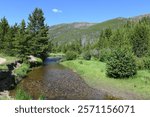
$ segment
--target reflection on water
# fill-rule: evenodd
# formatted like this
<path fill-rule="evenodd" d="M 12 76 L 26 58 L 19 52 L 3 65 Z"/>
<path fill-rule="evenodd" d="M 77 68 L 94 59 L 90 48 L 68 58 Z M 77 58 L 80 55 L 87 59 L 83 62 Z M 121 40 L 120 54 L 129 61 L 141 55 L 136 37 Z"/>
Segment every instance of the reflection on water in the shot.
<path fill-rule="evenodd" d="M 71 70 L 57 63 L 52 62 L 47 60 L 48 63 L 52 63 L 51 64 L 45 65 L 39 68 L 37 68 L 30 72 L 26 78 L 22 80 L 18 87 L 21 87 L 33 97 L 33 99 L 37 99 L 41 96 L 47 97 L 45 98 L 48 99 L 66 99 L 70 100 L 74 99 L 75 100 L 79 99 L 83 100 L 90 99 L 105 99 L 105 93 L 102 92 L 98 90 L 92 88 L 87 85 L 84 81 L 79 75 L 75 73 Z M 11 92 L 14 96 L 15 90 Z"/>

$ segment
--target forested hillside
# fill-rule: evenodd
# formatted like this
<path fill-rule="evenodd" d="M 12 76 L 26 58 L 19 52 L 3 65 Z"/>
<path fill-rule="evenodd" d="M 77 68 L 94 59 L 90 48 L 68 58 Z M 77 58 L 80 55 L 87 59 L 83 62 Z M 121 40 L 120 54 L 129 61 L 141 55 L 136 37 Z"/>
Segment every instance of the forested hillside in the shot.
<path fill-rule="evenodd" d="M 116 29 L 123 26 L 127 21 L 127 19 L 123 18 L 117 18 L 115 19 L 114 19 L 100 23 L 94 23 L 80 22 L 68 24 L 63 24 L 52 26 L 49 28 L 49 32 L 50 40 L 51 40 L 55 43 L 64 43 L 80 39 L 86 40 L 93 41 L 99 38 L 100 32 L 100 31 L 109 27 L 113 29 Z"/>
<path fill-rule="evenodd" d="M 75 44 L 75 42 L 77 46 L 80 45 L 82 45 L 82 47 L 89 46 L 89 43 L 92 48 L 98 49 L 95 47 L 100 40 L 101 40 L 100 37 L 101 36 L 103 35 L 101 34 L 108 30 L 111 30 L 111 32 L 118 32 L 115 30 L 119 30 L 119 31 L 127 29 L 127 25 L 133 27 L 129 24 L 136 24 L 144 17 L 149 17 L 149 14 L 145 15 L 143 15 L 130 18 L 118 18 L 110 20 L 100 23 L 90 23 L 82 22 L 67 24 L 62 24 L 49 27 L 49 35 L 50 41 L 53 45 L 53 51 L 64 51 L 67 45 Z M 78 41 L 78 45 L 77 43 Z"/>

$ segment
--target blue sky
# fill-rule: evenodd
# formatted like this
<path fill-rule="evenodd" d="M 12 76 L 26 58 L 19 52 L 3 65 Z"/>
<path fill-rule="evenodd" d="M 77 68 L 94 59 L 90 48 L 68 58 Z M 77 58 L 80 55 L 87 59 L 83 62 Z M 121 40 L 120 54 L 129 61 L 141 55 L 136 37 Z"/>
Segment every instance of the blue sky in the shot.
<path fill-rule="evenodd" d="M 129 17 L 150 13 L 150 0 L 0 0 L 0 18 L 4 17 L 5 16 L 8 20 L 10 24 L 14 24 L 16 22 L 20 23 L 22 19 L 28 20 L 28 16 L 36 7 L 41 8 L 42 8 L 45 14 L 46 19 L 46 23 L 49 25 L 53 25 L 61 23 L 80 22 L 85 22 L 83 21 L 90 22 L 101 22 L 110 19 L 118 17 Z"/>

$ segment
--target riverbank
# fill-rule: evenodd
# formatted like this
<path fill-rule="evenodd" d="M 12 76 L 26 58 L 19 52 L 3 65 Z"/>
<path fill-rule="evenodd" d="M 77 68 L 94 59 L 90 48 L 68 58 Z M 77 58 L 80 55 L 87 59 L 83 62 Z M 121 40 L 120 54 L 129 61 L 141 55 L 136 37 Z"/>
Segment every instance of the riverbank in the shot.
<path fill-rule="evenodd" d="M 0 67 L 0 92 L 1 90 L 0 95 L 0 99 L 12 99 L 9 95 L 9 90 L 11 90 L 15 88 L 18 83 L 19 85 L 19 83 L 27 74 L 33 67 L 36 67 L 42 64 L 42 60 L 38 58 L 34 57 L 34 60 L 33 57 L 29 56 L 29 60 L 24 62 L 25 61 L 18 60 L 20 59 L 16 57 L 12 57 L 2 54 L 0 54 L 1 61 L 0 62 L 1 62 Z"/>
<path fill-rule="evenodd" d="M 28 76 L 20 82 L 16 89 L 12 91 L 12 93 L 11 93 L 13 97 L 16 97 L 16 94 L 18 94 L 18 90 L 17 89 L 21 89 L 27 93 L 25 94 L 27 94 L 33 98 L 31 99 L 39 99 L 39 97 L 46 97 L 43 99 L 52 100 L 95 100 L 95 99 L 99 100 L 104 99 L 108 99 L 107 94 L 102 91 L 94 89 L 87 85 L 83 79 L 77 74 L 70 69 L 61 65 L 56 62 L 51 61 L 51 59 L 50 58 L 48 62 L 47 60 L 47 65 L 37 68 L 28 73 Z M 19 99 L 25 95 L 25 97 L 27 96 L 23 93 L 19 94 Z"/>
<path fill-rule="evenodd" d="M 18 65 L 21 61 L 20 62 L 19 58 L 10 56 L 4 54 L 0 54 L 0 58 L 1 62 L 0 67 L 0 91 L 5 91 L 13 89 L 16 85 L 15 78 L 15 74 L 14 76 L 13 71 Z M 1 94 L 3 94 L 2 92 Z M 6 97 L 5 95 L 4 97 Z M 2 98 L 2 95 L 1 96 Z"/>
<path fill-rule="evenodd" d="M 4 54 L 0 53 L 0 70 L 8 70 L 8 69 L 7 65 L 12 63 L 18 60 L 20 60 L 16 57 L 8 56 Z"/>
<path fill-rule="evenodd" d="M 93 60 L 89 61 L 83 60 L 74 60 L 72 61 L 66 61 L 61 63 L 61 64 L 72 69 L 80 75 L 82 76 L 82 77 L 88 85 L 92 87 L 97 89 L 102 90 L 115 97 L 119 97 L 125 99 L 150 99 L 150 72 L 145 70 L 138 71 L 138 74 L 135 76 L 131 78 L 127 79 L 118 79 L 108 78 L 106 75 L 106 64 L 98 61 Z"/>

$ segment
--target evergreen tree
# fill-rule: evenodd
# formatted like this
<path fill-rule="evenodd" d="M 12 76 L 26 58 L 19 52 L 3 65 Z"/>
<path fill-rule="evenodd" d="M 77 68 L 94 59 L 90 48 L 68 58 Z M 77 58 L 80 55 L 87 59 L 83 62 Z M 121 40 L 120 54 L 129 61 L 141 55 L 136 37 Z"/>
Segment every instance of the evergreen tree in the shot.
<path fill-rule="evenodd" d="M 44 14 L 42 10 L 38 8 L 36 8 L 33 12 L 33 13 L 29 15 L 28 31 L 30 36 L 30 40 L 28 40 L 29 48 L 29 53 L 35 55 L 33 56 L 38 56 L 44 60 L 46 57 L 48 53 L 48 39 L 47 34 L 48 30 L 48 26 L 44 24 L 45 18 L 44 19 Z"/>
<path fill-rule="evenodd" d="M 131 38 L 132 48 L 132 49 L 134 53 L 137 57 L 141 57 L 147 54 L 148 53 L 149 39 L 150 38 L 149 35 L 149 29 L 142 23 L 138 23 L 135 27 L 130 38 Z"/>
<path fill-rule="evenodd" d="M 5 43 L 6 39 L 5 41 L 5 36 L 6 36 L 10 28 L 10 27 L 6 18 L 4 17 L 3 17 L 0 22 L 0 50 L 4 49 L 4 47 L 6 47 Z"/>
<path fill-rule="evenodd" d="M 15 36 L 17 32 L 17 29 L 18 31 L 17 25 L 15 25 L 11 27 L 10 28 L 8 32 L 5 36 L 5 42 L 4 40 L 5 46 L 4 47 L 4 51 L 7 52 L 8 55 L 12 55 L 13 56 L 17 54 L 15 48 L 16 45 Z"/>
<path fill-rule="evenodd" d="M 106 28 L 108 29 L 105 29 L 105 36 L 107 39 L 111 39 L 110 38 L 112 34 L 112 30 L 110 28 Z"/>
<path fill-rule="evenodd" d="M 133 76 L 137 73 L 136 64 L 134 58 L 132 55 L 133 54 L 127 51 L 129 50 L 126 50 L 118 48 L 117 50 L 113 51 L 108 62 L 107 63 L 106 71 L 107 70 L 106 74 L 110 77 L 115 78 L 130 78 L 128 77 Z"/>
<path fill-rule="evenodd" d="M 100 34 L 100 37 L 97 44 L 97 49 L 100 49 L 105 48 L 104 42 L 105 40 L 105 35 L 103 29 Z"/>
<path fill-rule="evenodd" d="M 18 56 L 22 58 L 23 57 L 27 55 L 27 51 L 28 45 L 26 38 L 27 40 L 26 36 L 27 38 L 26 29 L 26 25 L 25 20 L 22 20 L 21 24 L 19 26 L 17 32 L 16 30 L 15 40 L 14 38 L 14 43 L 15 47 L 14 50 Z"/>
<path fill-rule="evenodd" d="M 111 38 L 111 39 L 110 43 L 111 41 L 110 45 L 112 49 L 121 48 L 123 47 L 124 36 L 124 32 L 123 34 L 122 31 L 118 29 L 113 33 L 113 34 Z"/>
<path fill-rule="evenodd" d="M 109 44 L 110 38 L 112 35 L 112 30 L 109 28 L 106 29 L 101 31 L 100 37 L 98 43 L 98 49 L 109 48 Z"/>

